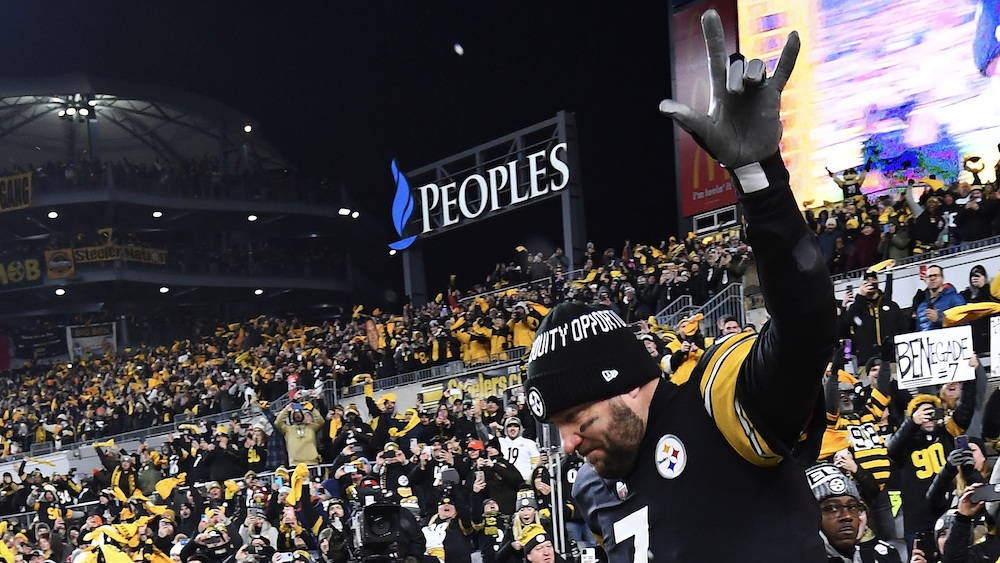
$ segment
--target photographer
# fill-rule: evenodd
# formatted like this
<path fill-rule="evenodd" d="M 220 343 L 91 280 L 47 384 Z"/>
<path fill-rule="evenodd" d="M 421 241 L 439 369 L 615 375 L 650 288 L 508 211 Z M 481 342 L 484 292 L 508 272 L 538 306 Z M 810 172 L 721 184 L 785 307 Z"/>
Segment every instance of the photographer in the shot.
<path fill-rule="evenodd" d="M 245 472 L 242 468 L 245 455 L 240 446 L 230 440 L 229 434 L 225 425 L 220 424 L 216 427 L 212 442 L 208 444 L 205 460 L 209 467 L 209 476 L 211 480 L 221 482 L 237 477 Z"/>
<path fill-rule="evenodd" d="M 530 347 L 534 339 L 540 320 L 529 305 L 525 301 L 520 301 L 514 306 L 508 324 L 512 337 L 512 347 Z"/>
<path fill-rule="evenodd" d="M 295 465 L 300 463 L 315 464 L 321 462 L 317 444 L 317 432 L 324 425 L 324 420 L 310 403 L 299 402 L 300 391 L 292 402 L 281 410 L 277 415 L 275 426 L 284 436 L 287 448 L 289 463 Z"/>
<path fill-rule="evenodd" d="M 907 408 L 908 417 L 887 444 L 888 455 L 901 470 L 901 487 L 903 502 L 904 528 L 907 545 L 911 545 L 917 532 L 931 532 L 939 514 L 932 510 L 925 497 L 934 477 L 940 468 L 936 466 L 939 460 L 943 463 L 955 448 L 954 437 L 963 434 L 971 421 L 976 400 L 976 385 L 964 385 L 954 413 L 946 421 L 940 398 L 932 395 L 922 394 L 913 398 Z"/>
<path fill-rule="evenodd" d="M 180 557 L 182 561 L 187 561 L 194 556 L 202 556 L 210 563 L 223 563 L 235 555 L 242 543 L 239 538 L 231 538 L 227 529 L 222 524 L 210 527 L 198 534 L 185 545 L 181 551 Z"/>
<path fill-rule="evenodd" d="M 268 545 L 274 546 L 277 542 L 278 536 L 278 531 L 265 519 L 263 509 L 257 507 L 253 507 L 247 510 L 249 513 L 240 527 L 239 534 L 242 540 L 246 543 L 251 543 L 251 538 L 256 537 L 262 537 L 268 539 Z"/>
<path fill-rule="evenodd" d="M 857 358 L 858 365 L 864 365 L 871 357 L 881 357 L 884 344 L 888 350 L 892 349 L 893 336 L 906 332 L 905 325 L 907 321 L 897 304 L 891 299 L 892 275 L 888 274 L 886 280 L 886 293 L 882 292 L 879 287 L 878 273 L 868 269 L 864 274 L 858 296 L 847 308 L 840 318 L 840 330 L 842 338 L 851 338 L 853 352 Z"/>
<path fill-rule="evenodd" d="M 398 490 L 409 486 L 409 473 L 411 469 L 408 458 L 395 442 L 387 442 L 382 451 L 376 457 L 376 462 L 374 466 L 374 472 L 378 475 L 381 484 L 389 494 L 399 495 Z"/>
<path fill-rule="evenodd" d="M 421 514 L 425 516 L 434 512 L 438 500 L 442 494 L 442 489 L 446 484 L 446 477 L 453 484 L 459 482 L 458 472 L 454 455 L 444 447 L 443 440 L 439 437 L 435 437 L 430 444 L 421 451 L 417 461 L 409 475 L 410 486 L 414 489 L 419 499 Z"/>
<path fill-rule="evenodd" d="M 252 536 L 247 543 L 238 549 L 235 555 L 235 559 L 237 563 L 270 563 L 275 551 L 270 541 L 265 536 Z"/>

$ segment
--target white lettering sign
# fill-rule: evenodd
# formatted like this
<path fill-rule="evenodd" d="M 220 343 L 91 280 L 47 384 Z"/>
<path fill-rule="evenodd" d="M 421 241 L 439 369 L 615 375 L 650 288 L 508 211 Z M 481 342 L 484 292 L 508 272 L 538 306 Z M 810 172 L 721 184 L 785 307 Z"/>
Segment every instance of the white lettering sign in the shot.
<path fill-rule="evenodd" d="M 994 316 L 990 318 L 990 355 L 991 377 L 996 377 L 1000 376 L 1000 316 Z"/>
<path fill-rule="evenodd" d="M 975 379 L 975 369 L 969 365 L 969 361 L 974 353 L 973 348 L 971 327 L 967 325 L 929 331 L 909 333 L 895 336 L 894 340 L 897 360 L 899 387 L 907 389 Z"/>
<path fill-rule="evenodd" d="M 550 195 L 564 189 L 570 181 L 570 170 L 567 161 L 567 143 L 559 143 L 547 151 L 543 150 L 529 154 L 521 161 L 509 162 L 486 170 L 485 174 L 474 173 L 445 185 L 430 183 L 416 188 L 420 201 L 422 235 L 438 228 L 453 226 L 464 220 L 473 220 L 483 215 L 487 210 L 496 211 Z"/>

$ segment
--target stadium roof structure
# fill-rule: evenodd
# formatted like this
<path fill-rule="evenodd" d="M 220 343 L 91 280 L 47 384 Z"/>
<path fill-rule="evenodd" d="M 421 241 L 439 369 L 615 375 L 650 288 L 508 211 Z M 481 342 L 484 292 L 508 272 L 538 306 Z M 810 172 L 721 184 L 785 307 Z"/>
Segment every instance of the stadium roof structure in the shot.
<path fill-rule="evenodd" d="M 215 100 L 180 90 L 97 79 L 83 73 L 49 78 L 0 79 L 0 253 L 0 325 L 18 325 L 30 318 L 101 312 L 143 315 L 225 308 L 247 314 L 281 310 L 328 316 L 357 303 L 383 302 L 395 263 L 386 258 L 384 228 L 367 213 L 360 211 L 345 190 L 314 179 L 302 178 L 290 163 L 260 136 L 254 119 Z"/>
<path fill-rule="evenodd" d="M 162 161 L 172 163 L 209 156 L 218 158 L 227 172 L 235 172 L 241 169 L 266 170 L 289 168 L 290 163 L 253 131 L 257 126 L 253 119 L 226 105 L 197 94 L 161 86 L 142 85 L 104 79 L 80 73 L 53 77 L 0 78 L 0 142 L 5 158 L 21 163 L 72 162 L 75 156 L 89 152 L 90 158 L 107 162 L 153 154 Z"/>

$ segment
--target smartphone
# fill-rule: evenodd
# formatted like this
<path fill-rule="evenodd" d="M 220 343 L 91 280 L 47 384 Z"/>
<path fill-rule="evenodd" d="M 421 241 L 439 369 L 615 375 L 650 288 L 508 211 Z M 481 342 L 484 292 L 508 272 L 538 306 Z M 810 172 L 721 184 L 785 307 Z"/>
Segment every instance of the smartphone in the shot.
<path fill-rule="evenodd" d="M 410 451 L 411 453 L 417 450 L 418 446 L 418 439 L 416 438 L 411 438 L 410 441 Z"/>
<path fill-rule="evenodd" d="M 282 552 L 281 555 L 280 561 L 283 563 L 289 563 L 293 561 L 294 559 L 294 553 L 292 552 Z"/>
<path fill-rule="evenodd" d="M 844 349 L 844 358 L 849 361 L 852 359 L 852 339 L 842 339 L 841 344 Z"/>
<path fill-rule="evenodd" d="M 933 531 L 929 530 L 916 531 L 913 548 L 919 549 L 923 552 L 925 559 L 930 560 L 933 558 L 936 553 L 936 548 Z"/>
<path fill-rule="evenodd" d="M 923 280 L 926 278 L 927 266 L 928 265 L 921 265 L 919 268 L 919 279 Z"/>
<path fill-rule="evenodd" d="M 475 472 L 475 479 L 479 481 L 485 481 L 485 472 L 482 470 L 478 470 L 476 471 Z"/>
<path fill-rule="evenodd" d="M 275 477 L 275 483 L 280 487 L 284 486 L 284 482 L 282 477 Z"/>
<path fill-rule="evenodd" d="M 1000 501 L 1000 483 L 996 484 L 985 484 L 977 488 L 970 497 L 973 503 L 984 502 Z"/>
<path fill-rule="evenodd" d="M 969 439 L 967 435 L 960 435 L 955 437 L 955 449 L 964 450 L 970 449 L 969 446 Z"/>
<path fill-rule="evenodd" d="M 890 228 L 889 224 L 887 224 L 883 226 L 883 231 L 884 233 L 888 233 Z"/>
<path fill-rule="evenodd" d="M 345 464 L 344 467 L 344 472 L 347 473 L 354 473 L 358 470 L 354 464 Z"/>

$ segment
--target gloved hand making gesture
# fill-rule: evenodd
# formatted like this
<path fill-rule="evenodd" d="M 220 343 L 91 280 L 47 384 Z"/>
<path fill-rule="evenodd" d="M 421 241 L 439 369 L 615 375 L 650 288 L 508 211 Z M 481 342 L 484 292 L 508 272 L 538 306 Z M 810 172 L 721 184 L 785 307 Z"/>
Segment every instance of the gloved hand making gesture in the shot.
<path fill-rule="evenodd" d="M 800 47 L 800 42 L 797 32 L 790 33 L 772 77 L 767 77 L 764 62 L 757 58 L 748 62 L 739 54 L 731 58 L 726 53 L 723 28 L 719 14 L 714 10 L 709 10 L 701 18 L 709 60 L 711 95 L 708 115 L 702 115 L 684 104 L 668 99 L 661 102 L 659 108 L 661 112 L 674 120 L 696 140 L 706 151 L 727 168 L 736 169 L 765 159 L 777 153 L 782 131 L 779 115 L 781 93 L 793 69 Z"/>

